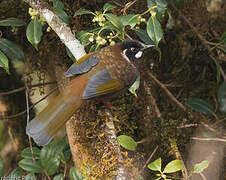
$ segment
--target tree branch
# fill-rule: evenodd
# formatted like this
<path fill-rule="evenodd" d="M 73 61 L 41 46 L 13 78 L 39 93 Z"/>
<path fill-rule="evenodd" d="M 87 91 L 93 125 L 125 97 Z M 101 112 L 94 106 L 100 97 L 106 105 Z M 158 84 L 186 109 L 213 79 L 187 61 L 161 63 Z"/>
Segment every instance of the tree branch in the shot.
<path fill-rule="evenodd" d="M 26 89 L 26 86 L 23 87 L 9 91 L 5 92 L 1 92 L 0 95 L 1 96 L 3 96 L 13 94 L 18 92 L 23 91 Z M 28 86 L 27 84 L 27 88 L 29 89 L 33 89 L 32 88 L 48 85 L 54 84 L 58 83 L 55 81 L 51 81 L 53 82 L 40 83 Z"/>

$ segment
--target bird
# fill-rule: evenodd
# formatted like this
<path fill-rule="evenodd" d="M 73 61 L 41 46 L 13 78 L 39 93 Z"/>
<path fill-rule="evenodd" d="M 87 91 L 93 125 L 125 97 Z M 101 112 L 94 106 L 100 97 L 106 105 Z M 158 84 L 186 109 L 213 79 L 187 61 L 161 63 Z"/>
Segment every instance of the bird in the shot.
<path fill-rule="evenodd" d="M 64 74 L 65 77 L 70 78 L 69 83 L 64 88 L 62 92 L 52 101 L 35 117 L 26 125 L 26 134 L 31 137 L 38 146 L 43 146 L 49 143 L 56 134 L 73 114 L 78 110 L 84 100 L 96 99 L 115 96 L 115 95 L 128 89 L 136 80 L 139 74 L 138 66 L 140 59 L 142 59 L 144 50 L 155 45 L 147 45 L 137 40 L 125 40 L 112 46 L 107 46 L 91 53 L 85 55 L 72 64 Z"/>

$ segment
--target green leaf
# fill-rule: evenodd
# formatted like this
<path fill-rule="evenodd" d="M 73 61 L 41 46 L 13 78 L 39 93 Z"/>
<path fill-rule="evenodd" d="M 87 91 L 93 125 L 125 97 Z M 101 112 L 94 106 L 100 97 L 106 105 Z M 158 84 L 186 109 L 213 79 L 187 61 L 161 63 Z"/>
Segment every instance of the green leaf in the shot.
<path fill-rule="evenodd" d="M 104 12 L 108 11 L 112 9 L 116 8 L 116 6 L 109 3 L 105 3 L 103 8 Z"/>
<path fill-rule="evenodd" d="M 221 84 L 218 90 L 218 100 L 220 104 L 220 109 L 222 112 L 226 112 L 226 82 L 225 82 Z"/>
<path fill-rule="evenodd" d="M 35 174 L 34 173 L 30 173 L 25 176 L 25 180 L 36 180 Z"/>
<path fill-rule="evenodd" d="M 70 180 L 83 180 L 84 178 L 82 174 L 81 174 L 77 168 L 73 167 L 71 167 L 70 170 Z"/>
<path fill-rule="evenodd" d="M 157 16 L 151 16 L 148 21 L 147 24 L 147 32 L 152 41 L 155 43 L 156 47 L 157 47 L 159 42 L 162 38 L 163 36 L 163 32 L 160 24 L 156 17 Z"/>
<path fill-rule="evenodd" d="M 64 148 L 62 153 L 60 154 L 61 160 L 63 163 L 67 163 L 65 162 L 68 161 L 72 156 L 71 149 L 70 151 L 70 146 L 68 145 L 66 145 L 65 148 Z"/>
<path fill-rule="evenodd" d="M 83 46 L 86 46 L 90 44 L 91 42 L 90 43 L 89 38 L 91 35 L 89 32 L 85 31 L 81 31 L 79 32 L 78 32 L 76 36 L 79 40 Z"/>
<path fill-rule="evenodd" d="M 62 174 L 58 174 L 54 176 L 53 180 L 63 180 L 64 179 L 64 175 L 61 173 Z"/>
<path fill-rule="evenodd" d="M 119 17 L 121 24 L 122 22 L 123 26 L 127 26 L 128 24 L 131 28 L 135 28 L 133 27 L 137 24 L 138 20 L 138 16 L 134 14 L 129 14 L 125 16 L 121 16 Z"/>
<path fill-rule="evenodd" d="M 129 89 L 130 92 L 136 97 L 137 97 L 136 90 L 139 88 L 140 84 L 140 74 L 139 74 L 136 80 L 133 84 Z"/>
<path fill-rule="evenodd" d="M 193 173 L 200 173 L 209 166 L 209 161 L 205 160 L 197 164 L 195 164 L 194 168 Z"/>
<path fill-rule="evenodd" d="M 224 44 L 225 46 L 226 44 L 226 32 L 224 32 L 221 37 L 220 39 L 220 43 Z"/>
<path fill-rule="evenodd" d="M 189 99 L 185 102 L 190 108 L 194 110 L 202 113 L 206 115 L 212 115 L 216 116 L 216 113 L 215 115 L 214 110 L 212 106 L 205 101 L 201 99 L 197 98 L 191 98 Z"/>
<path fill-rule="evenodd" d="M 18 167 L 16 168 L 7 176 L 12 177 L 17 177 L 21 178 L 21 177 L 23 174 L 23 170 L 20 168 Z"/>
<path fill-rule="evenodd" d="M 3 160 L 1 156 L 0 157 L 0 177 L 4 176 L 3 175 Z"/>
<path fill-rule="evenodd" d="M 132 137 L 124 135 L 121 135 L 117 137 L 117 139 L 120 145 L 126 149 L 128 150 L 135 151 L 137 146 L 137 144 Z"/>
<path fill-rule="evenodd" d="M 75 12 L 73 17 L 80 15 L 87 14 L 93 14 L 94 16 L 94 13 L 92 11 L 84 9 L 80 8 L 82 9 L 80 9 Z"/>
<path fill-rule="evenodd" d="M 9 75 L 9 70 L 8 59 L 2 51 L 0 51 L 0 67 L 1 67 L 6 70 L 6 71 Z"/>
<path fill-rule="evenodd" d="M 183 170 L 183 164 L 181 160 L 174 160 L 168 163 L 163 171 L 163 173 L 173 173 L 178 171 Z"/>
<path fill-rule="evenodd" d="M 91 46 L 89 50 L 89 53 L 93 52 L 99 49 L 100 49 L 100 45 L 96 44 L 95 44 Z"/>
<path fill-rule="evenodd" d="M 22 19 L 15 18 L 11 17 L 13 18 L 8 18 L 1 20 L 0 21 L 0 26 L 9 26 L 18 27 L 26 25 L 25 21 Z"/>
<path fill-rule="evenodd" d="M 43 172 L 43 168 L 42 168 L 40 160 L 33 161 L 33 159 L 23 159 L 18 163 L 19 167 L 20 167 L 26 171 L 35 173 L 39 173 Z"/>
<path fill-rule="evenodd" d="M 60 154 L 65 146 L 66 145 L 66 141 L 65 140 L 61 140 L 56 143 L 51 143 L 43 147 L 40 154 L 41 163 L 42 165 L 45 169 L 48 175 L 52 175 L 56 173 L 58 171 L 60 162 Z"/>
<path fill-rule="evenodd" d="M 137 35 L 145 44 L 154 45 L 154 43 L 150 38 L 148 35 L 146 30 L 140 29 L 134 29 L 134 30 Z"/>
<path fill-rule="evenodd" d="M 3 38 L 0 38 L 0 50 L 4 51 L 3 52 L 9 59 L 14 60 L 24 60 L 25 58 L 25 56 L 22 50 L 14 43 L 13 42 Z"/>
<path fill-rule="evenodd" d="M 56 7 L 53 8 L 54 10 L 60 18 L 61 20 L 67 24 L 71 23 L 70 22 L 69 18 L 65 11 L 63 9 Z"/>
<path fill-rule="evenodd" d="M 64 9 L 64 4 L 59 0 L 51 0 L 53 3 L 53 7 L 55 8 Z"/>
<path fill-rule="evenodd" d="M 38 45 L 41 40 L 42 34 L 43 36 L 42 28 L 43 26 L 41 22 L 39 21 L 41 20 L 36 19 L 32 19 L 28 25 L 26 31 L 26 35 L 28 40 L 36 49 L 37 51 L 38 49 Z"/>
<path fill-rule="evenodd" d="M 158 171 L 161 172 L 161 157 L 157 159 L 149 164 L 148 163 L 148 168 L 154 171 Z"/>
<path fill-rule="evenodd" d="M 21 156 L 26 159 L 32 159 L 32 153 L 30 147 L 25 148 L 21 153 Z M 36 147 L 32 147 L 33 154 L 35 159 L 40 159 L 40 149 L 39 149 Z"/>
<path fill-rule="evenodd" d="M 119 17 L 118 17 L 111 13 L 109 13 L 105 14 L 105 15 L 108 21 L 114 25 L 118 30 L 123 31 L 123 25 L 120 21 Z"/>

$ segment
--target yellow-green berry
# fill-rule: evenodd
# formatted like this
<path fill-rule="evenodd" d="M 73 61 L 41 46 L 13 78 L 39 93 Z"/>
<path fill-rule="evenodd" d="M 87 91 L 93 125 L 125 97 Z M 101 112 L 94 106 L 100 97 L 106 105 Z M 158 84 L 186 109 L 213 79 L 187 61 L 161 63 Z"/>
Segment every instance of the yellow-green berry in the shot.
<path fill-rule="evenodd" d="M 94 41 L 94 37 L 92 35 L 90 38 L 89 36 L 89 41 L 92 42 Z"/>
<path fill-rule="evenodd" d="M 51 31 L 51 27 L 49 25 L 46 31 L 49 32 Z"/>
<path fill-rule="evenodd" d="M 110 46 L 114 46 L 116 44 L 115 41 L 112 40 L 110 43 Z"/>

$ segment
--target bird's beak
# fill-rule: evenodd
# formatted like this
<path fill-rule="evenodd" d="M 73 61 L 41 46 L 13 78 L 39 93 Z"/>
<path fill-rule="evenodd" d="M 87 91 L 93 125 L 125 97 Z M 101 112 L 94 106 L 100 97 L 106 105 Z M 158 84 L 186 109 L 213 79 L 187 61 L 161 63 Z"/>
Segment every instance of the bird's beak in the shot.
<path fill-rule="evenodd" d="M 142 50 L 144 50 L 151 47 L 156 46 L 154 45 L 147 45 L 143 44 L 143 46 Z"/>

